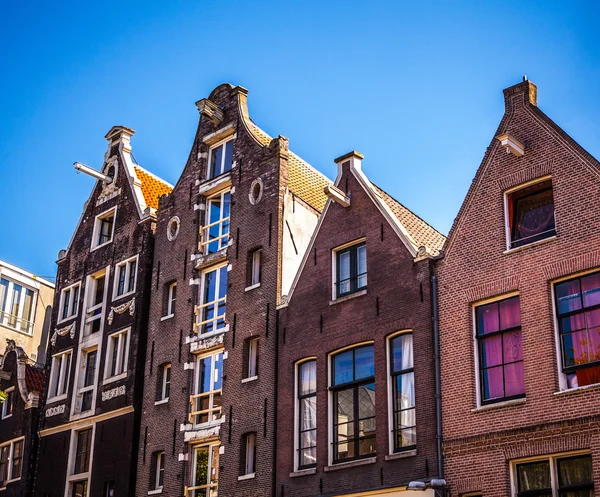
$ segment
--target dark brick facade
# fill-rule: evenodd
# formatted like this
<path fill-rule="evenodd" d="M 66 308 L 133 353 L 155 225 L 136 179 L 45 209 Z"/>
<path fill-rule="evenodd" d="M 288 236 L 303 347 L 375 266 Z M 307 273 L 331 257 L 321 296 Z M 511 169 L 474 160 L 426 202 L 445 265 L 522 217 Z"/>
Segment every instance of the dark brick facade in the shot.
<path fill-rule="evenodd" d="M 600 234 L 600 210 L 597 203 L 600 166 L 536 106 L 537 89 L 531 82 L 525 81 L 504 91 L 506 110 L 496 135 L 509 134 L 525 144 L 524 156 L 519 157 L 507 152 L 497 139 L 492 140 L 449 236 L 444 256 L 435 269 L 439 278 L 444 452 L 446 475 L 452 495 L 481 491 L 486 496 L 516 495 L 515 460 L 578 451 L 591 454 L 596 492 L 600 478 L 600 423 L 597 387 L 567 389 L 562 379 L 553 291 L 555 280 L 600 268 L 600 260 L 597 248 Z M 511 294 L 519 294 L 525 393 L 524 398 L 482 406 L 478 395 L 473 307 L 483 301 Z M 545 176 L 551 176 L 557 236 L 516 250 L 507 250 L 505 223 L 504 191 Z"/>

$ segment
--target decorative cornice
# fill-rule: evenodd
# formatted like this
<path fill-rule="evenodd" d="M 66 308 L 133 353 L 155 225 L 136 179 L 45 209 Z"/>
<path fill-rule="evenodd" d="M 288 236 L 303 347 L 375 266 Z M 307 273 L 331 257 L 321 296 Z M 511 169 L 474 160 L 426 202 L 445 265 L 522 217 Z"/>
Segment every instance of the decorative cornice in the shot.
<path fill-rule="evenodd" d="M 114 313 L 122 314 L 129 310 L 130 316 L 133 316 L 135 312 L 135 297 L 130 300 L 130 301 L 123 304 L 115 307 L 111 307 L 111 309 L 107 319 L 108 324 L 111 325 L 114 319 Z"/>
<path fill-rule="evenodd" d="M 75 335 L 75 322 L 74 320 L 71 324 L 59 329 L 55 329 L 55 331 L 51 338 L 51 342 L 52 346 L 56 346 L 57 337 L 60 336 L 62 337 L 68 335 L 66 334 L 70 334 L 70 338 L 73 339 Z"/>

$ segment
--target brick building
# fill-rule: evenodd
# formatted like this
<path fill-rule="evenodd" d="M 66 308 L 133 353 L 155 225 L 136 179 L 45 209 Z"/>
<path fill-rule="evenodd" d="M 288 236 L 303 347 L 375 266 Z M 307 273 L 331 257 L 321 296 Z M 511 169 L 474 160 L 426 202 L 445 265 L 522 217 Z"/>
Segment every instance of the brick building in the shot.
<path fill-rule="evenodd" d="M 331 182 L 290 151 L 286 137 L 271 138 L 254 124 L 247 112 L 247 90 L 224 83 L 197 104 L 201 117 L 188 161 L 172 193 L 161 200 L 157 223 L 140 446 L 137 495 L 202 496 L 271 496 L 274 482 L 275 399 L 276 307 L 282 294 L 287 293 L 326 200 L 323 188 Z"/>
<path fill-rule="evenodd" d="M 37 432 L 39 420 L 40 401 L 44 385 L 44 373 L 43 366 L 32 363 L 22 347 L 17 345 L 14 340 L 8 339 L 8 343 L 2 357 L 0 371 L 0 390 L 6 394 L 0 406 L 0 489 L 6 497 L 24 497 L 31 496 L 38 442 Z"/>
<path fill-rule="evenodd" d="M 445 237 L 367 179 L 361 167 L 362 155 L 353 152 L 337 159 L 338 173 L 335 185 L 327 188 L 328 201 L 286 302 L 279 307 L 279 327 L 277 399 L 277 496 L 388 496 L 433 495 L 435 490 L 425 489 L 440 473 L 436 436 L 434 345 L 432 321 L 432 257 L 439 253 Z M 421 480 L 424 493 L 407 489 L 409 483 Z"/>
<path fill-rule="evenodd" d="M 600 416 L 598 406 L 599 362 L 600 252 L 597 247 L 600 234 L 600 207 L 598 203 L 600 164 L 537 107 L 537 88 L 526 80 L 504 90 L 505 112 L 453 226 L 436 270 L 439 279 L 444 453 L 446 476 L 453 495 L 517 496 L 528 495 L 593 495 L 594 482 L 600 482 Z"/>
<path fill-rule="evenodd" d="M 35 475 L 33 495 L 41 497 L 124 497 L 132 494 L 135 482 L 146 342 L 146 336 L 156 214 L 159 196 L 169 192 L 172 187 L 139 166 L 131 154 L 130 139 L 135 131 L 118 125 L 105 136 L 109 143 L 101 173 L 78 163 L 75 167 L 98 179 L 86 204 L 79 222 L 67 249 L 59 254 L 56 288 L 47 358 L 44 404 L 39 434 L 40 443 Z"/>

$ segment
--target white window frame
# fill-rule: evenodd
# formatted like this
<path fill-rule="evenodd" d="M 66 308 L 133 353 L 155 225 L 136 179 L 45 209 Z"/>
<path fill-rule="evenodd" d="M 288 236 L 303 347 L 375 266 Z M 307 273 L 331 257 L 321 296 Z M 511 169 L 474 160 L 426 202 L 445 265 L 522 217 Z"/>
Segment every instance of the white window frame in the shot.
<path fill-rule="evenodd" d="M 137 286 L 137 277 L 139 266 L 139 256 L 136 255 L 118 263 L 115 267 L 114 273 L 113 292 L 112 301 L 126 297 L 135 293 Z M 124 293 L 120 294 L 118 293 L 120 269 L 125 266 L 125 272 Z M 128 284 L 130 280 L 131 272 L 131 264 L 135 261 L 135 270 L 134 281 L 132 290 L 128 290 Z"/>
<path fill-rule="evenodd" d="M 8 396 L 2 404 L 1 415 L 1 419 L 3 420 L 11 417 L 14 409 L 15 391 L 15 387 L 13 386 L 6 389 L 5 388 L 5 392 Z M 10 413 L 7 412 L 9 404 L 10 406 Z M 10 403 L 8 401 L 10 398 Z"/>
<path fill-rule="evenodd" d="M 224 169 L 224 165 L 226 154 L 225 152 L 227 143 L 232 142 L 232 165 L 231 169 L 226 172 L 230 173 L 233 169 L 233 163 L 235 162 L 233 159 L 233 143 L 235 136 L 230 135 L 211 146 L 209 150 L 207 166 L 206 171 L 206 179 L 209 180 L 215 179 L 225 173 Z M 217 148 L 223 147 L 223 150 L 221 162 L 219 169 L 220 173 L 216 173 L 212 176 L 210 175 L 211 171 L 212 155 L 214 150 L 219 149 Z"/>
<path fill-rule="evenodd" d="M 107 266 L 106 268 L 87 276 L 85 288 L 83 318 L 81 323 L 82 329 L 82 335 L 84 339 L 88 339 L 93 336 L 97 335 L 101 337 L 104 329 L 104 325 L 109 286 L 110 270 L 110 266 Z M 104 291 L 102 301 L 98 304 L 90 305 L 96 290 L 96 281 L 100 276 L 104 276 Z M 100 327 L 97 333 L 91 334 L 92 323 L 96 320 L 100 320 Z M 96 314 L 93 313 L 100 308 L 100 313 Z"/>
<path fill-rule="evenodd" d="M 316 355 L 299 359 L 294 365 L 294 444 L 294 471 L 311 471 L 315 468 L 300 469 L 300 465 L 299 452 L 300 448 L 299 444 L 300 430 L 299 428 L 300 424 L 300 418 L 299 385 L 299 369 L 304 363 L 312 361 L 317 361 Z M 315 397 L 317 396 L 318 388 L 317 386 L 315 393 Z"/>
<path fill-rule="evenodd" d="M 47 402 L 54 402 L 66 398 L 68 394 L 68 389 L 70 377 L 70 371 L 72 367 L 73 353 L 72 355 L 73 349 L 69 349 L 53 355 L 52 358 L 51 370 L 49 386 L 49 394 L 56 390 L 62 392 L 55 396 L 48 397 Z M 68 369 L 67 369 L 65 360 L 66 356 L 70 356 L 69 365 Z M 58 366 L 58 362 L 60 359 L 60 369 Z"/>
<path fill-rule="evenodd" d="M 258 378 L 258 361 L 259 341 L 259 337 L 253 337 L 248 342 L 248 357 L 247 372 L 246 379 L 249 380 Z"/>
<path fill-rule="evenodd" d="M 213 411 L 218 411 L 219 407 L 214 405 L 214 395 L 218 394 L 222 395 L 222 382 L 223 380 L 222 373 L 224 354 L 224 349 L 218 349 L 204 354 L 197 354 L 195 358 L 193 394 L 190 398 L 191 407 L 188 421 L 195 426 L 210 426 L 225 421 L 221 405 L 221 417 L 213 420 L 210 419 L 213 415 Z M 201 360 L 207 357 L 211 357 L 211 370 L 210 374 L 211 380 L 211 389 L 209 392 L 199 393 L 200 386 Z M 208 416 L 208 421 L 196 424 L 194 418 L 201 411 L 195 411 L 195 399 L 201 396 L 208 397 L 209 401 Z M 214 388 L 218 378 L 218 372 L 216 368 L 216 358 L 221 354 L 221 388 L 217 389 Z"/>
<path fill-rule="evenodd" d="M 1 444 L 0 449 L 8 446 L 9 448 L 7 460 L 7 478 L 4 486 L 0 486 L 0 490 L 4 490 L 7 484 L 20 480 L 22 477 L 25 462 L 24 453 L 25 446 L 24 441 L 25 437 L 21 436 Z M 21 457 L 21 476 L 15 478 L 12 474 L 13 468 L 14 446 L 17 442 L 22 442 Z"/>
<path fill-rule="evenodd" d="M 256 466 L 257 436 L 257 432 L 249 432 L 243 435 L 245 439 L 244 456 L 244 473 L 238 477 L 238 481 L 239 480 L 254 478 L 256 473 Z M 250 471 L 251 468 L 254 471 Z"/>
<path fill-rule="evenodd" d="M 191 486 L 187 487 L 188 493 L 192 492 L 196 495 L 195 491 L 200 490 L 207 490 L 206 495 L 209 497 L 215 497 L 218 486 L 218 478 L 216 486 L 211 486 L 210 482 L 212 478 L 211 471 L 213 464 L 213 451 L 215 447 L 220 447 L 220 442 L 212 442 L 214 443 L 203 444 L 199 444 L 192 446 L 192 463 L 190 475 L 191 479 Z M 208 449 L 208 457 L 207 466 L 208 470 L 207 475 L 207 483 L 198 486 L 194 486 L 196 477 L 195 470 L 197 466 L 197 459 L 199 449 Z"/>
<path fill-rule="evenodd" d="M 4 279 L 8 281 L 5 307 L 0 301 L 0 325 L 1 325 L 13 331 L 29 336 L 33 336 L 33 331 L 38 293 L 38 290 L 20 281 L 16 281 L 5 275 L 0 274 L 0 278 Z M 26 292 L 28 290 L 33 292 L 31 312 L 29 320 L 23 318 L 24 305 Z M 19 300 L 18 314 L 14 315 L 9 312 L 13 306 L 14 284 L 21 286 L 22 290 Z M 22 321 L 28 322 L 27 329 L 32 332 L 21 330 Z M 8 323 L 10 317 L 15 317 L 16 321 L 14 326 Z"/>
<path fill-rule="evenodd" d="M 72 414 L 71 419 L 78 417 L 85 417 L 93 415 L 96 401 L 98 380 L 100 368 L 100 345 L 87 348 L 82 348 L 79 353 L 77 375 L 73 398 Z M 96 359 L 94 379 L 91 385 L 84 386 L 86 373 L 87 359 L 87 355 L 96 350 Z M 92 390 L 92 396 L 91 409 L 86 411 L 82 411 L 83 394 Z"/>
<path fill-rule="evenodd" d="M 57 324 L 68 321 L 77 317 L 79 308 L 82 299 L 81 284 L 81 280 L 62 289 L 59 304 Z M 67 292 L 69 292 L 68 306 L 69 312 L 68 316 L 63 318 L 63 309 Z M 73 300 L 72 302 L 73 293 L 76 288 L 78 289 L 77 305 L 73 313 Z"/>
<path fill-rule="evenodd" d="M 206 217 L 204 226 L 201 229 L 201 237 L 200 248 L 205 255 L 209 253 L 207 250 L 210 244 L 217 242 L 219 247 L 217 251 L 226 248 L 231 237 L 230 229 L 231 230 L 230 216 L 224 216 L 224 207 L 225 205 L 224 196 L 230 193 L 230 210 L 231 208 L 231 189 L 228 187 L 208 196 L 205 202 L 205 215 Z M 210 202 L 218 198 L 220 202 L 219 219 L 211 219 L 210 215 L 211 211 L 210 206 Z M 219 227 L 219 236 L 210 240 L 209 235 L 210 228 L 216 225 Z M 227 233 L 223 233 L 223 224 L 229 221 L 229 225 Z"/>
<path fill-rule="evenodd" d="M 337 253 L 340 251 L 350 247 L 356 245 L 366 242 L 366 237 L 362 237 L 339 246 L 334 247 L 331 251 L 331 265 L 332 269 L 331 280 L 331 300 L 334 301 L 339 299 L 343 299 L 349 297 L 361 295 L 367 291 L 368 286 L 365 288 L 341 297 L 337 297 Z M 367 271 L 367 279 L 368 277 L 368 269 Z"/>
<path fill-rule="evenodd" d="M 116 224 L 117 206 L 110 208 L 95 216 L 94 223 L 92 238 L 92 242 L 90 252 L 94 251 L 111 243 L 114 241 L 115 228 Z M 98 243 L 99 231 L 101 225 L 101 221 L 106 218 L 111 216 L 112 213 L 113 218 L 113 222 L 111 235 L 110 240 L 105 242 L 101 244 Z"/>
<path fill-rule="evenodd" d="M 129 345 L 130 344 L 131 328 L 129 327 L 108 335 L 105 359 L 104 379 L 103 384 L 119 380 L 127 377 L 128 373 Z M 112 358 L 114 350 L 114 345 L 113 340 L 117 340 L 117 372 L 113 375 L 111 371 L 112 363 Z M 122 371 L 119 366 L 124 364 L 125 366 Z"/>
<path fill-rule="evenodd" d="M 518 497 L 518 484 L 517 465 L 535 462 L 549 461 L 552 492 L 553 497 L 558 497 L 558 478 L 556 461 L 559 459 L 588 455 L 593 456 L 589 450 L 577 450 L 579 451 L 563 452 L 540 456 L 535 456 L 511 460 L 509 464 L 510 468 L 510 477 L 511 497 Z"/>
<path fill-rule="evenodd" d="M 225 309 L 225 314 L 219 315 L 215 312 L 215 317 L 205 322 L 202 321 L 202 309 L 211 305 L 218 309 L 220 300 L 227 303 L 227 294 L 222 298 L 218 297 L 222 283 L 220 275 L 221 268 L 228 266 L 227 262 L 209 267 L 202 271 L 201 275 L 200 294 L 200 304 L 196 306 L 195 310 L 196 314 L 196 320 L 194 324 L 194 332 L 198 334 L 201 337 L 207 337 L 220 334 L 227 331 L 229 327 L 225 320 L 226 314 L 226 307 Z M 204 303 L 202 301 L 204 297 L 206 280 L 206 275 L 215 270 L 217 275 L 215 292 L 216 300 Z M 211 332 L 201 333 L 202 325 L 213 322 L 213 329 Z M 224 326 L 222 328 L 216 329 L 217 323 L 222 317 L 225 322 Z"/>
<path fill-rule="evenodd" d="M 164 486 L 165 464 L 165 459 L 166 451 L 161 451 L 156 453 L 155 454 L 155 463 L 156 465 L 154 479 L 154 486 L 153 490 L 158 491 L 162 491 Z M 160 485 L 160 479 L 161 471 L 163 478 L 163 485 Z"/>
<path fill-rule="evenodd" d="M 251 252 L 250 262 L 251 266 L 250 271 L 250 285 L 244 290 L 247 291 L 261 286 L 262 274 L 262 261 L 263 249 L 259 248 Z"/>
<path fill-rule="evenodd" d="M 67 472 L 67 485 L 65 485 L 65 490 L 64 497 L 71 497 L 71 489 L 73 484 L 80 481 L 87 480 L 87 491 L 88 495 L 85 497 L 90 497 L 90 485 L 93 465 L 93 461 L 95 440 L 96 422 L 91 425 L 83 426 L 71 430 L 71 435 L 68 459 Z M 92 428 L 88 472 L 73 474 L 76 457 L 77 443 L 77 434 L 82 431 Z"/>
<path fill-rule="evenodd" d="M 166 363 L 161 366 L 161 383 L 160 398 L 155 403 L 155 405 L 168 402 L 170 397 L 166 395 L 167 385 L 168 383 L 169 387 L 169 395 L 170 391 L 171 378 L 169 373 L 169 378 L 167 382 L 167 371 L 172 372 L 172 363 Z"/>
<path fill-rule="evenodd" d="M 167 294 L 167 314 L 160 319 L 163 320 L 173 317 L 175 314 L 175 309 L 173 308 L 173 304 L 176 304 L 177 298 L 176 294 L 177 292 L 177 281 L 173 281 L 175 282 L 170 283 L 168 287 Z M 175 298 L 173 298 L 173 292 L 175 288 Z"/>

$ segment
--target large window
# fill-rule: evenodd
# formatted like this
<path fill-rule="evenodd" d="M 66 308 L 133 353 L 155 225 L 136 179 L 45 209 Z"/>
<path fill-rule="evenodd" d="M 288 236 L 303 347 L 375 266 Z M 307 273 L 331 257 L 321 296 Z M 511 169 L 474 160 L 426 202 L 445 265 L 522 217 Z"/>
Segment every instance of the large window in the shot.
<path fill-rule="evenodd" d="M 186 497 L 216 497 L 217 493 L 219 469 L 219 445 L 214 444 L 194 447 L 193 460 L 192 481 L 187 493 Z"/>
<path fill-rule="evenodd" d="M 222 384 L 223 350 L 206 355 L 198 356 L 196 365 L 195 391 L 190 400 L 192 405 L 192 410 L 190 413 L 190 422 L 194 424 L 201 424 L 220 420 L 222 411 L 222 398 L 221 394 Z"/>
<path fill-rule="evenodd" d="M 85 334 L 90 335 L 99 332 L 102 328 L 105 294 L 105 289 L 106 271 L 102 271 L 92 276 L 88 277 L 87 301 L 85 317 Z"/>
<path fill-rule="evenodd" d="M 374 369 L 374 346 L 370 344 L 339 352 L 332 357 L 332 382 L 331 387 L 333 398 L 333 457 L 335 463 L 370 456 L 376 452 L 375 388 Z"/>
<path fill-rule="evenodd" d="M 113 292 L 113 299 L 125 296 L 134 293 L 136 284 L 137 272 L 137 265 L 138 257 L 136 256 L 126 261 L 119 263 L 116 267 L 116 273 Z"/>
<path fill-rule="evenodd" d="M 92 440 L 92 427 L 87 429 L 76 432 L 76 440 L 74 464 L 72 475 L 77 475 L 83 473 L 87 473 L 89 469 Z"/>
<path fill-rule="evenodd" d="M 114 227 L 116 208 L 113 208 L 99 215 L 95 218 L 94 231 L 92 241 L 92 250 L 112 242 L 114 233 Z"/>
<path fill-rule="evenodd" d="M 555 289 L 556 306 L 562 357 L 562 369 L 568 388 L 600 383 L 600 271 L 556 284 Z"/>
<path fill-rule="evenodd" d="M 90 410 L 94 407 L 92 405 L 95 386 L 97 352 L 96 348 L 82 352 L 82 366 L 78 383 L 80 386 L 78 392 L 78 405 L 79 409 L 75 409 L 79 412 L 85 412 Z"/>
<path fill-rule="evenodd" d="M 77 316 L 78 310 L 80 290 L 81 285 L 79 282 L 62 290 L 61 295 L 59 311 L 59 322 L 64 321 L 73 317 Z"/>
<path fill-rule="evenodd" d="M 552 456 L 537 460 L 520 463 L 515 465 L 516 494 L 519 497 L 544 497 L 548 496 L 567 497 L 594 497 L 594 485 L 591 455 L 577 455 L 572 457 L 558 456 Z"/>
<path fill-rule="evenodd" d="M 33 315 L 36 293 L 34 290 L 27 288 L 22 285 L 5 278 L 0 278 L 0 324 L 24 333 L 33 334 Z"/>
<path fill-rule="evenodd" d="M 202 276 L 201 295 L 201 301 L 198 307 L 198 313 L 200 321 L 195 323 L 195 328 L 199 330 L 200 334 L 213 333 L 225 327 L 226 300 L 227 286 L 227 266 L 224 265 L 205 271 Z"/>
<path fill-rule="evenodd" d="M 20 479 L 22 475 L 23 457 L 23 438 L 9 442 L 8 442 L 0 447 L 0 487 L 5 487 L 8 482 Z"/>
<path fill-rule="evenodd" d="M 416 425 L 415 402 L 415 384 L 413 358 L 413 333 L 402 333 L 391 338 L 389 343 L 390 347 L 390 370 L 392 389 L 392 407 L 391 411 L 393 419 L 393 448 L 395 452 L 416 448 Z"/>
<path fill-rule="evenodd" d="M 548 179 L 506 194 L 510 239 L 510 248 L 516 248 L 556 235 L 555 225 L 552 181 Z"/>
<path fill-rule="evenodd" d="M 202 238 L 201 245 L 204 254 L 209 254 L 214 253 L 227 246 L 229 240 L 231 195 L 229 191 L 222 191 L 208 198 L 206 202 L 206 213 L 205 224 L 202 231 Z"/>
<path fill-rule="evenodd" d="M 298 453 L 297 458 L 297 466 L 299 470 L 316 466 L 316 437 L 317 433 L 316 428 L 317 419 L 316 402 L 316 360 L 312 359 L 301 363 L 297 365 L 297 449 Z"/>
<path fill-rule="evenodd" d="M 107 346 L 107 358 L 105 368 L 105 378 L 109 378 L 116 377 L 122 374 L 127 375 L 127 366 L 129 343 L 129 336 L 128 329 L 113 334 L 108 337 Z"/>
<path fill-rule="evenodd" d="M 336 299 L 367 288 L 367 264 L 366 243 L 362 242 L 357 244 L 335 250 L 335 293 Z"/>
<path fill-rule="evenodd" d="M 480 394 L 481 404 L 525 397 L 524 365 L 523 361 L 520 310 L 520 300 L 518 295 L 504 300 L 494 302 L 476 307 L 476 332 L 478 351 Z"/>
<path fill-rule="evenodd" d="M 70 374 L 71 356 L 73 351 L 69 350 L 64 352 L 57 354 L 52 357 L 51 373 L 49 387 L 49 400 L 65 395 L 67 394 Z"/>
<path fill-rule="evenodd" d="M 233 140 L 228 141 L 220 144 L 210 149 L 209 157 L 208 180 L 231 170 L 233 162 Z"/>

